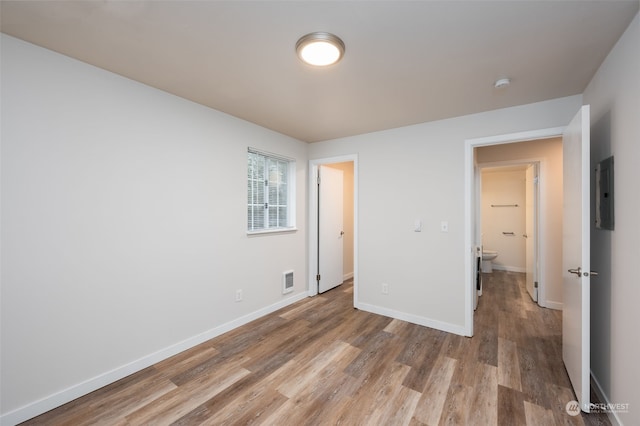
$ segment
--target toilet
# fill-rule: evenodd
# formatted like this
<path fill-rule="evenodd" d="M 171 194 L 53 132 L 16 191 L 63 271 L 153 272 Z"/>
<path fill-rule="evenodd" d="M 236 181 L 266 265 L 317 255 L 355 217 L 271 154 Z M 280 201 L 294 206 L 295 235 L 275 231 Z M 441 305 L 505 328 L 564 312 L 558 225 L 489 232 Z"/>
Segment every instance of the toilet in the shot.
<path fill-rule="evenodd" d="M 483 249 L 482 256 L 482 272 L 485 273 L 491 273 L 493 270 L 492 266 L 492 262 L 498 255 L 497 251 Z"/>

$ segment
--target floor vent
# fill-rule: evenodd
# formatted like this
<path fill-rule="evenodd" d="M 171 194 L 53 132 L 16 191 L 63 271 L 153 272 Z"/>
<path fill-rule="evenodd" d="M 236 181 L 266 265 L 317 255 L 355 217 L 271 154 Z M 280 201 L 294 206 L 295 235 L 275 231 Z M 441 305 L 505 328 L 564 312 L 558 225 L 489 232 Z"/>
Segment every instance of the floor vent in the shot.
<path fill-rule="evenodd" d="M 291 271 L 287 271 L 283 272 L 283 294 L 285 294 L 289 293 L 293 291 L 294 282 L 293 280 L 293 276 L 294 270 L 289 270 Z"/>

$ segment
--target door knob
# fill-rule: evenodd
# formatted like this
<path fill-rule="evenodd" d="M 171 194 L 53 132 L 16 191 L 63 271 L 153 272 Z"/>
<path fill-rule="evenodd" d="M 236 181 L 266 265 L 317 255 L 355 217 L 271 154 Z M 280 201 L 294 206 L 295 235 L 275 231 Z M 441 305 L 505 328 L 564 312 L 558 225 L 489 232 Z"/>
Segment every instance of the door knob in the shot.
<path fill-rule="evenodd" d="M 582 272 L 581 267 L 577 267 L 579 268 L 569 269 L 568 268 L 568 272 L 577 275 L 579 278 L 582 274 Z"/>
<path fill-rule="evenodd" d="M 568 269 L 568 272 L 574 274 L 575 274 L 579 277 L 582 276 L 586 277 L 591 276 L 597 277 L 598 276 L 598 272 L 596 271 L 585 272 L 583 273 L 580 266 L 579 268 L 572 269 Z"/>

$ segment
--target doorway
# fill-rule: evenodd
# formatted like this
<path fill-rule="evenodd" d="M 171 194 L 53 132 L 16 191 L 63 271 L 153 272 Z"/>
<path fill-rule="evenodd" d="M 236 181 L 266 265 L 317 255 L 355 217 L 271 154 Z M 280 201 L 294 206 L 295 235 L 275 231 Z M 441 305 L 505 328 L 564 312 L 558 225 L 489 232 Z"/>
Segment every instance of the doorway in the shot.
<path fill-rule="evenodd" d="M 309 161 L 309 253 L 308 296 L 314 296 L 333 287 L 332 281 L 338 281 L 338 285 L 345 280 L 353 278 L 354 307 L 358 296 L 357 249 L 358 234 L 357 217 L 358 206 L 357 187 L 358 171 L 357 154 Z M 342 194 L 337 196 L 342 200 L 334 199 L 339 189 L 327 191 L 327 185 L 336 185 L 335 180 L 331 176 L 338 174 L 343 181 Z M 342 208 L 342 218 L 327 222 L 326 218 L 331 214 L 329 209 Z M 342 254 L 338 260 L 334 246 L 342 250 Z M 342 263 L 337 272 L 335 266 L 338 262 Z M 332 241 L 327 245 L 327 239 Z M 341 207 L 336 206 L 341 203 Z M 340 228 L 332 229 L 336 226 Z"/>
<path fill-rule="evenodd" d="M 465 140 L 465 236 L 469 245 L 465 253 L 465 270 L 468 291 L 466 295 L 465 330 L 468 336 L 473 336 L 473 301 L 474 291 L 472 254 L 479 248 L 478 227 L 475 215 L 478 203 L 472 188 L 477 184 L 478 166 L 477 148 L 508 144 L 514 142 L 532 141 L 560 137 L 562 171 L 554 183 L 560 190 L 561 208 L 548 217 L 561 216 L 560 231 L 561 238 L 555 248 L 560 250 L 560 255 L 553 257 L 553 244 L 540 247 L 540 257 L 551 263 L 555 263 L 559 270 L 559 289 L 560 297 L 557 301 L 562 312 L 562 359 L 581 409 L 589 413 L 590 391 L 589 387 L 590 365 L 589 345 L 590 339 L 590 316 L 589 291 L 590 277 L 598 274 L 590 268 L 590 203 L 592 195 L 590 191 L 590 124 L 589 105 L 583 105 L 566 127 L 555 128 L 482 138 Z M 541 306 L 551 307 L 553 300 L 545 300 Z M 545 187 L 541 185 L 541 194 L 545 193 Z"/>
<path fill-rule="evenodd" d="M 538 218 L 539 214 L 539 173 L 541 160 L 536 161 L 520 159 L 478 164 L 480 171 L 480 182 L 477 186 L 478 193 L 475 198 L 479 201 L 476 214 L 482 252 L 486 259 L 482 263 L 482 273 L 493 274 L 493 269 L 525 274 L 526 289 L 532 300 L 538 303 L 539 279 L 539 258 L 538 254 L 539 240 Z M 479 158 L 492 159 L 491 151 L 482 156 L 482 151 L 488 148 L 477 148 Z M 480 289 L 478 296 L 482 296 L 482 289 Z M 541 147 L 540 152 L 545 152 L 544 147 Z"/>
<path fill-rule="evenodd" d="M 465 140 L 465 236 L 469 249 L 465 251 L 465 273 L 467 285 L 467 291 L 465 295 L 465 334 L 473 337 L 473 323 L 474 303 L 477 296 L 475 272 L 478 252 L 482 250 L 482 233 L 479 215 L 479 195 L 481 165 L 503 165 L 520 162 L 520 164 L 540 163 L 540 193 L 545 195 L 539 199 L 538 265 L 539 277 L 538 302 L 540 306 L 558 309 L 562 307 L 562 288 L 554 283 L 549 285 L 549 277 L 562 276 L 562 265 L 556 261 L 561 258 L 561 244 L 552 244 L 555 238 L 562 238 L 562 215 L 556 214 L 561 211 L 562 202 L 561 183 L 559 185 L 551 171 L 556 169 L 557 161 L 562 162 L 562 144 L 561 137 L 563 128 L 559 127 L 476 139 Z M 509 157 L 511 149 L 535 146 L 544 140 L 556 140 L 560 150 L 559 159 L 551 159 L 531 153 Z M 551 210 L 559 202 L 560 208 L 553 215 Z M 494 157 L 486 158 L 487 153 L 493 153 Z M 545 191 L 554 194 L 551 198 Z M 558 199 L 557 186 L 560 192 Z M 480 148 L 487 149 L 480 152 Z"/>

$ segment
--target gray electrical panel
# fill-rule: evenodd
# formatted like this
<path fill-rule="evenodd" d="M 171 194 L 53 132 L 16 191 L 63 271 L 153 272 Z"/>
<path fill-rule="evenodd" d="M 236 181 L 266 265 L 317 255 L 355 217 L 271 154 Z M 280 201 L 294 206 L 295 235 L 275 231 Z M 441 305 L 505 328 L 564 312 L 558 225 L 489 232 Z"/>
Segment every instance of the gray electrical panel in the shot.
<path fill-rule="evenodd" d="M 595 212 L 595 223 L 597 229 L 614 230 L 614 158 L 612 156 L 599 162 L 596 168 L 596 188 L 595 201 L 596 205 Z"/>

